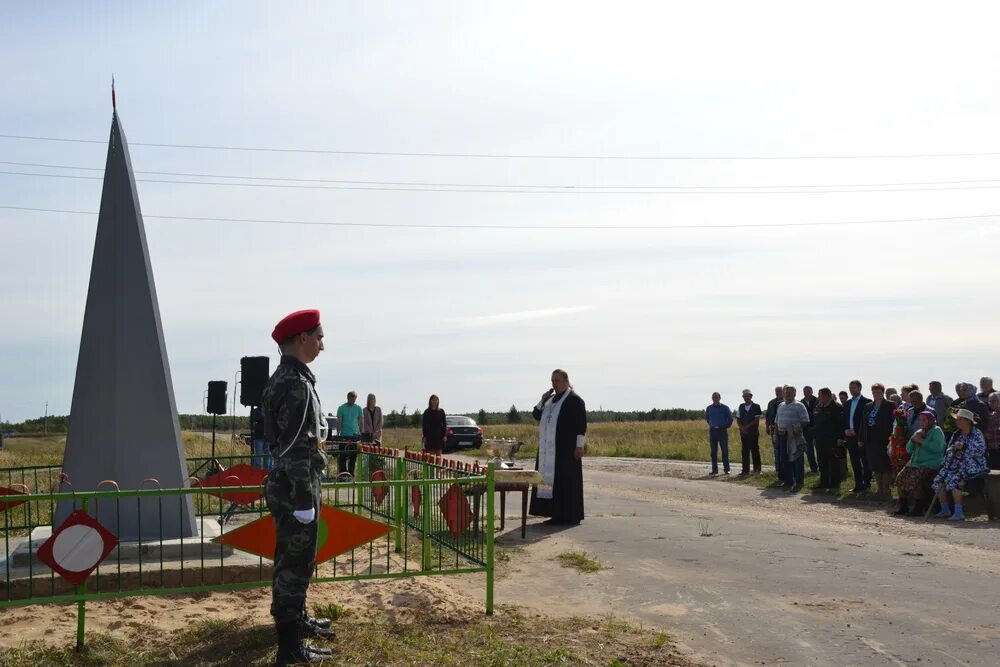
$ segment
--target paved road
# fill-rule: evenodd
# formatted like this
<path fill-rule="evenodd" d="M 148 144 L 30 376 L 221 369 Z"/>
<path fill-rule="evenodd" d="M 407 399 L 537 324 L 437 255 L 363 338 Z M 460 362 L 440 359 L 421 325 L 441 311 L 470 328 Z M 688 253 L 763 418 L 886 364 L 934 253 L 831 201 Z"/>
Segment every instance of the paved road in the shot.
<path fill-rule="evenodd" d="M 836 507 L 816 496 L 798 496 L 721 481 L 680 479 L 663 475 L 668 465 L 591 458 L 585 470 L 588 518 L 580 527 L 559 531 L 532 522 L 524 550 L 517 553 L 498 583 L 497 599 L 570 615 L 616 614 L 666 629 L 687 649 L 710 664 L 873 665 L 934 665 L 975 666 L 1000 664 L 1000 524 L 981 520 L 955 525 L 889 517 L 882 507 Z M 558 566 L 553 557 L 574 547 L 585 550 L 612 568 L 589 576 Z M 510 521 L 500 543 L 509 546 L 523 545 Z M 633 472 L 640 465 L 648 474 L 640 476 Z"/>

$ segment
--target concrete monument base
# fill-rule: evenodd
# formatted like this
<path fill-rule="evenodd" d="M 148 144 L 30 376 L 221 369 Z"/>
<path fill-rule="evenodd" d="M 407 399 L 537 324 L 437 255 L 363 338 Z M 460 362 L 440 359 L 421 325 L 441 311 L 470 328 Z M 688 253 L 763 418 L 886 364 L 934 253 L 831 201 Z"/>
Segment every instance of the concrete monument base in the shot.
<path fill-rule="evenodd" d="M 213 543 L 212 540 L 222 534 L 218 519 L 207 519 L 195 522 L 199 533 L 193 537 L 164 540 L 121 542 L 102 563 L 102 567 L 115 566 L 118 562 L 127 563 L 170 561 L 205 558 L 206 560 L 224 558 L 233 555 L 232 546 Z M 37 552 L 40 547 L 52 534 L 52 526 L 42 526 L 34 529 L 31 533 L 30 540 L 25 540 L 17 546 L 10 558 L 10 563 L 13 568 L 26 568 L 30 565 L 37 572 L 49 569 L 37 559 Z"/>

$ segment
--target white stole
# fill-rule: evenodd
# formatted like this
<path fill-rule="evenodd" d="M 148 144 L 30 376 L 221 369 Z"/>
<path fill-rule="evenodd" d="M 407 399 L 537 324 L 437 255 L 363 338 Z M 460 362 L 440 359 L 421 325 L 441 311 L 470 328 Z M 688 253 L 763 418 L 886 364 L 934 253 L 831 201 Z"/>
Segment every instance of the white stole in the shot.
<path fill-rule="evenodd" d="M 551 499 L 553 495 L 556 455 L 556 434 L 559 415 L 562 407 L 573 390 L 568 388 L 561 396 L 559 402 L 553 402 L 556 396 L 550 397 L 544 405 L 540 421 L 539 444 L 539 471 L 543 478 L 543 482 L 537 485 L 536 497 L 544 499 Z"/>

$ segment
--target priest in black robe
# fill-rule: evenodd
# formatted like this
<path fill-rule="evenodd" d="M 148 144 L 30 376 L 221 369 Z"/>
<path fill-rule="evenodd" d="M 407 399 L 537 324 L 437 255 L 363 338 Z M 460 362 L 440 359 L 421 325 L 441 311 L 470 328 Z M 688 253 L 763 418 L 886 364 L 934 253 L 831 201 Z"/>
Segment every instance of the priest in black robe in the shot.
<path fill-rule="evenodd" d="M 539 449 L 535 468 L 542 473 L 543 481 L 533 489 L 530 508 L 530 513 L 535 516 L 550 517 L 547 523 L 575 525 L 584 519 L 584 509 L 582 463 L 587 425 L 585 401 L 572 390 L 567 373 L 558 368 L 551 375 L 552 389 L 547 391 L 533 411 L 533 416 L 539 423 Z"/>

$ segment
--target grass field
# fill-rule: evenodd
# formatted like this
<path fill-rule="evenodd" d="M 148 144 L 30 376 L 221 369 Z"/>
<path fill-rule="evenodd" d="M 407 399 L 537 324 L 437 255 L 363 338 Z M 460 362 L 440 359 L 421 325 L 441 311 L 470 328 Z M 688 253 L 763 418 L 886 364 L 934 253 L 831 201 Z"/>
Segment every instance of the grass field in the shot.
<path fill-rule="evenodd" d="M 51 436 L 19 437 L 5 439 L 5 448 L 0 451 L 0 468 L 42 465 L 62 465 L 66 439 L 65 435 L 53 435 Z M 207 457 L 211 455 L 211 437 L 205 434 L 184 432 L 183 437 L 186 455 L 190 457 Z M 246 455 L 249 451 L 245 445 L 232 443 L 227 434 L 217 436 L 216 455 L 220 457 Z"/>
<path fill-rule="evenodd" d="M 648 458 L 696 461 L 710 461 L 707 428 L 702 421 L 677 422 L 608 422 L 592 424 L 588 427 L 587 454 L 592 456 Z M 66 436 L 7 439 L 6 448 L 0 452 L 0 468 L 35 465 L 57 465 L 61 464 Z M 525 445 L 517 457 L 532 461 L 537 451 L 538 426 L 532 422 L 514 425 L 487 425 L 484 429 L 486 438 L 511 438 L 523 441 Z M 385 429 L 382 445 L 392 448 L 416 450 L 420 448 L 420 428 Z M 207 434 L 185 432 L 183 436 L 187 457 L 208 457 L 211 452 L 211 439 Z M 248 449 L 245 445 L 232 443 L 227 435 L 218 435 L 216 456 L 247 455 Z M 740 467 L 740 444 L 738 428 L 730 431 L 730 459 L 733 472 L 738 474 Z M 759 441 L 763 464 L 773 464 L 773 455 L 770 439 L 763 433 Z M 776 481 L 773 471 L 739 481 L 756 486 L 768 486 Z M 866 499 L 850 493 L 854 480 L 849 473 L 837 494 L 839 498 Z M 483 449 L 463 450 L 466 455 L 487 459 L 492 455 Z M 805 485 L 808 490 L 818 478 L 807 471 Z"/>
<path fill-rule="evenodd" d="M 708 461 L 709 457 L 706 425 L 699 421 L 679 422 L 614 422 L 591 424 L 588 429 L 587 454 L 594 456 L 660 458 L 693 461 Z M 65 436 L 11 438 L 6 441 L 6 448 L 0 452 L 0 468 L 30 465 L 57 465 L 61 463 L 65 444 Z M 526 443 L 518 456 L 532 458 L 537 451 L 538 427 L 533 423 L 513 425 L 491 425 L 484 427 L 486 438 L 513 438 Z M 418 428 L 384 430 L 383 446 L 400 449 L 419 449 L 421 436 Z M 185 453 L 190 457 L 210 456 L 210 437 L 204 434 L 184 432 Z M 231 443 L 227 436 L 218 435 L 215 453 L 219 456 L 248 454 L 246 445 Z M 739 460 L 739 433 L 734 427 L 730 434 L 730 457 L 734 462 Z M 769 441 L 766 436 L 761 438 L 761 453 L 765 463 L 772 463 Z M 465 450 L 469 455 L 487 457 L 488 453 L 482 449 Z"/>
<path fill-rule="evenodd" d="M 587 437 L 587 454 L 594 456 L 657 458 L 694 461 L 709 461 L 708 430 L 703 421 L 682 421 L 678 422 L 608 422 L 589 425 Z M 521 440 L 526 443 L 519 456 L 533 456 L 537 452 L 538 426 L 533 423 L 515 425 L 489 425 L 484 427 L 485 437 L 510 438 Z M 383 444 L 388 447 L 418 449 L 420 441 L 420 429 L 393 429 L 384 431 Z M 729 435 L 731 460 L 738 460 L 740 449 L 738 429 L 733 428 Z M 773 458 L 769 442 L 766 436 L 761 436 L 761 452 L 765 463 L 773 463 Z M 486 452 L 480 450 L 465 450 L 472 455 L 486 456 Z"/>

